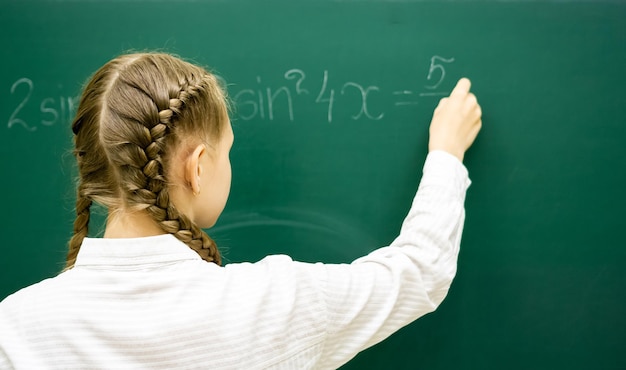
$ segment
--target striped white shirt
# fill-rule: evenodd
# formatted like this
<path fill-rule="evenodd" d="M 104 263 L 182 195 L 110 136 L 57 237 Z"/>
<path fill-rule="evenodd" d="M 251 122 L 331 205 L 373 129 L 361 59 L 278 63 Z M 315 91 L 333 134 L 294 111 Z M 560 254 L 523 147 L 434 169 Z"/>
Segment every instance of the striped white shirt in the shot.
<path fill-rule="evenodd" d="M 202 261 L 196 253 L 170 235 L 133 239 L 85 239 L 73 269 L 17 292 L 0 303 L 0 369 L 326 369 L 336 369 L 361 351 L 379 342 L 417 318 L 434 310 L 445 297 L 455 274 L 464 217 L 464 200 L 469 181 L 465 167 L 454 157 L 442 152 L 432 152 L 427 158 L 420 187 L 399 235 L 390 246 L 379 249 L 349 264 L 298 263 L 283 255 L 268 256 L 259 262 L 231 264 L 222 267 Z"/>

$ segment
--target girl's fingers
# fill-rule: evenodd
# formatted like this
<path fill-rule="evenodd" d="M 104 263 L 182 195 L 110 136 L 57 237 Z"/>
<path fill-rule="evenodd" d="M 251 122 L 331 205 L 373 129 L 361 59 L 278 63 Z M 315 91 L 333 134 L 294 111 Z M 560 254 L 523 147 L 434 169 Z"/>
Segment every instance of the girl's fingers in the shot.
<path fill-rule="evenodd" d="M 465 78 L 461 78 L 457 83 L 450 95 L 450 97 L 463 96 L 469 93 L 471 87 L 471 83 L 469 79 Z"/>

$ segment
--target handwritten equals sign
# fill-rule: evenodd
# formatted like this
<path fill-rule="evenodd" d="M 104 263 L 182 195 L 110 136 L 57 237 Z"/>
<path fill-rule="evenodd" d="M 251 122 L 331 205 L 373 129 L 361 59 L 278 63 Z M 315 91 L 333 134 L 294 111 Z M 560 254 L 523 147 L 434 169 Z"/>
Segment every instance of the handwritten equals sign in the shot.
<path fill-rule="evenodd" d="M 407 99 L 411 99 L 411 97 L 415 94 L 411 91 L 407 90 L 403 90 L 399 91 L 394 91 L 392 95 L 397 96 L 402 98 L 406 97 Z M 410 105 L 414 105 L 418 104 L 418 102 L 414 100 L 408 100 L 406 101 L 396 101 L 394 105 L 397 106 Z"/>
<path fill-rule="evenodd" d="M 406 100 L 397 101 L 393 104 L 396 106 L 413 105 L 417 105 L 419 102 L 412 97 L 416 95 L 414 92 L 409 90 L 401 90 L 399 91 L 394 91 L 392 95 L 402 98 L 406 98 Z M 449 92 L 422 92 L 417 95 L 420 97 L 439 96 L 443 97 L 448 96 Z"/>

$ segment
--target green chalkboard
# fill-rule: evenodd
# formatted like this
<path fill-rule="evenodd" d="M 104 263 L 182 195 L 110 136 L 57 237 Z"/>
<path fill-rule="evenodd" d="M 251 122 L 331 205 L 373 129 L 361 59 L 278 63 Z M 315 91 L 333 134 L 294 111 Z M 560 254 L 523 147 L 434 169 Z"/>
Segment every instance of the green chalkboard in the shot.
<path fill-rule="evenodd" d="M 386 341 L 359 355 L 345 369 L 626 369 L 626 240 L 626 3 L 595 1 L 287 1 L 3 1 L 0 16 L 0 156 L 2 206 L 0 246 L 0 299 L 22 287 L 56 274 L 62 267 L 73 218 L 74 175 L 69 124 L 81 87 L 90 74 L 109 59 L 128 50 L 166 50 L 210 67 L 226 81 L 237 107 L 232 116 L 236 140 L 231 157 L 234 175 L 230 200 L 221 220 L 209 233 L 218 241 L 227 262 L 253 261 L 274 253 L 285 253 L 304 261 L 347 262 L 393 240 L 418 184 L 427 150 L 428 125 L 433 108 L 461 76 L 470 76 L 484 111 L 484 129 L 465 159 L 473 182 L 466 201 L 467 219 L 457 277 L 441 309 L 406 327 Z"/>

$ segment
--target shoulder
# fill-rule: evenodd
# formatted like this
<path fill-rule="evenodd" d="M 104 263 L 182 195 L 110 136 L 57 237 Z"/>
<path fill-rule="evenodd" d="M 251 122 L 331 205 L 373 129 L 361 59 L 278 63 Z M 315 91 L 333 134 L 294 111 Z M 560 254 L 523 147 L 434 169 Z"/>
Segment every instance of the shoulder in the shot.
<path fill-rule="evenodd" d="M 48 278 L 19 290 L 3 299 L 0 303 L 0 318 L 12 313 L 17 314 L 25 312 L 25 308 L 29 308 L 29 312 L 34 307 L 46 307 L 53 303 L 60 293 L 67 273 L 63 273 L 55 277 Z"/>
<path fill-rule="evenodd" d="M 254 263 L 234 263 L 226 265 L 222 270 L 227 279 L 242 280 L 247 280 L 253 284 L 272 284 L 275 286 L 297 286 L 301 287 L 306 286 L 310 288 L 317 286 L 319 282 L 325 280 L 326 265 L 319 263 L 314 264 L 294 261 L 292 258 L 286 255 L 272 255 L 266 257 L 259 261 Z"/>

